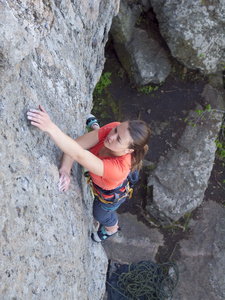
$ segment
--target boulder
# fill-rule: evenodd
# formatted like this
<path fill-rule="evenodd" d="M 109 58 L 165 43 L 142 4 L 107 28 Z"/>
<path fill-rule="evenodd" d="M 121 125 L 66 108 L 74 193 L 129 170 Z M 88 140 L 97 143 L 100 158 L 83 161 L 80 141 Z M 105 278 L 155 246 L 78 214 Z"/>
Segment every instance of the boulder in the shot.
<path fill-rule="evenodd" d="M 198 69 L 205 74 L 216 73 L 224 68 L 225 54 L 225 16 L 225 5 L 223 0 L 207 1 L 198 0 L 194 1 L 189 1 L 177 0 L 173 1 L 169 0 L 151 0 L 151 3 L 159 24 L 159 28 L 162 35 L 171 51 L 173 56 L 188 68 L 193 69 Z"/>
<path fill-rule="evenodd" d="M 140 6 L 138 5 L 133 4 L 131 5 L 128 1 L 122 0 L 120 3 L 120 7 L 118 15 L 114 17 L 110 31 L 111 34 L 113 38 L 113 41 L 118 44 L 125 44 L 125 43 L 130 41 L 132 37 L 133 33 L 133 30 L 136 23 L 137 22 L 142 10 Z"/>
<path fill-rule="evenodd" d="M 142 7 L 142 11 L 147 12 L 149 11 L 152 6 L 151 5 L 151 1 L 149 0 L 140 0 L 139 3 L 140 3 Z"/>
<path fill-rule="evenodd" d="M 133 28 L 133 35 L 131 41 L 125 44 L 119 44 L 115 43 L 114 46 L 118 56 L 124 68 L 127 72 L 130 80 L 130 82 L 134 83 L 138 85 L 144 85 L 150 83 L 158 84 L 165 80 L 165 78 L 169 75 L 171 66 L 166 54 L 165 50 L 160 46 L 160 44 L 153 39 L 149 37 L 146 31 L 138 28 Z"/>
<path fill-rule="evenodd" d="M 165 80 L 165 78 L 170 74 L 170 62 L 164 49 L 158 41 L 148 35 L 147 31 L 134 27 L 143 9 L 149 7 L 147 2 L 142 5 L 138 5 L 134 4 L 130 5 L 127 1 L 121 1 L 121 7 L 118 16 L 113 19 L 111 30 L 115 50 L 120 61 L 126 71 L 127 71 L 130 81 L 138 85 L 144 85 L 150 83 L 158 84 Z"/>
<path fill-rule="evenodd" d="M 224 276 L 225 262 L 225 247 L 224 249 L 225 239 L 224 235 L 225 227 L 225 220 L 224 218 L 225 208 L 215 202 L 209 200 L 202 205 L 198 210 L 197 215 L 197 219 L 189 221 L 189 229 L 192 235 L 186 240 L 179 241 L 180 253 L 179 258 L 176 262 L 180 271 L 178 286 L 176 288 L 173 295 L 173 300 L 178 300 L 182 299 L 189 300 L 198 299 L 217 300 L 221 300 L 225 299 L 225 280 Z"/>
<path fill-rule="evenodd" d="M 149 176 L 148 181 L 149 198 L 146 208 L 149 213 L 161 224 L 169 224 L 177 220 L 197 207 L 202 203 L 207 185 L 213 166 L 216 148 L 215 140 L 220 129 L 223 113 L 213 113 L 214 117 L 210 117 L 210 112 L 206 114 L 205 118 L 198 121 L 198 115 L 195 111 L 191 111 L 187 119 L 193 120 L 193 126 L 188 125 L 178 143 L 178 147 L 170 150 L 167 157 L 161 158 L 153 173 Z M 213 105 L 212 108 L 217 108 L 223 99 L 220 93 L 209 85 L 207 85 L 204 90 L 203 96 Z"/>
<path fill-rule="evenodd" d="M 150 260 L 154 261 L 156 253 L 163 244 L 163 235 L 155 229 L 150 229 L 145 225 L 141 222 L 137 220 L 137 217 L 128 213 L 124 213 L 119 215 L 119 225 L 122 230 L 117 234 L 109 239 L 104 243 L 103 241 L 103 246 L 106 252 L 108 259 L 117 261 L 117 262 L 130 264 L 131 263 L 137 263 L 143 260 Z"/>

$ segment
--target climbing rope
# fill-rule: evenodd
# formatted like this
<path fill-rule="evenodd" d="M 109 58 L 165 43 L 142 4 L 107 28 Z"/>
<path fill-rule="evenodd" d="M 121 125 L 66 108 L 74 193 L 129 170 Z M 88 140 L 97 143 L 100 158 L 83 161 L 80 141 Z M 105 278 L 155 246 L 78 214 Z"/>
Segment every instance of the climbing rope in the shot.
<path fill-rule="evenodd" d="M 137 264 L 130 264 L 125 272 L 120 273 L 120 268 L 118 268 L 117 272 L 112 272 L 118 277 L 114 277 L 114 284 L 116 279 L 116 287 L 110 279 L 106 282 L 108 292 L 110 292 L 110 289 L 114 289 L 114 292 L 119 293 L 120 297 L 116 298 L 114 294 L 114 299 L 121 299 L 137 300 L 141 299 L 148 300 L 168 300 L 172 299 L 174 290 L 178 282 L 179 273 L 176 264 L 169 261 L 162 263 L 158 264 L 148 261 L 144 261 Z"/>

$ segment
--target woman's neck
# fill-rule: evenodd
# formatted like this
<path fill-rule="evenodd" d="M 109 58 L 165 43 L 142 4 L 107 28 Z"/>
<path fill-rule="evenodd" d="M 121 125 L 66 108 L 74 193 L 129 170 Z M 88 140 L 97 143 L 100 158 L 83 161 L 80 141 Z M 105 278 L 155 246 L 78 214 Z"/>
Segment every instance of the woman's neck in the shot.
<path fill-rule="evenodd" d="M 120 152 L 116 152 L 109 149 L 104 146 L 100 149 L 99 154 L 99 156 L 102 157 L 116 157 L 125 155 L 127 153 Z"/>

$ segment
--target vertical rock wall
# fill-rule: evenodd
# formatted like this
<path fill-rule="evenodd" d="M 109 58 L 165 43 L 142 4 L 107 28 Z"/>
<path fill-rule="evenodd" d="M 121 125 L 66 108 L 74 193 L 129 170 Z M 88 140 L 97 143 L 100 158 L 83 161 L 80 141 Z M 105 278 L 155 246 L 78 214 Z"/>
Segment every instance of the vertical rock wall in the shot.
<path fill-rule="evenodd" d="M 93 89 L 101 74 L 104 63 L 104 48 L 114 12 L 116 2 L 103 0 L 72 1 L 66 0 L 49 1 L 45 0 L 21 1 L 1 0 L 0 5 L 0 73 L 1 79 L 0 100 L 1 150 L 0 233 L 1 250 L 0 255 L 0 299 L 100 299 L 104 291 L 105 275 L 107 264 L 107 259 L 100 245 L 93 243 L 90 238 L 92 227 L 92 203 L 88 189 L 81 176 L 82 170 L 77 164 L 73 165 L 71 188 L 65 193 L 59 193 L 57 189 L 59 163 L 62 154 L 46 135 L 35 128 L 30 126 L 26 119 L 26 113 L 29 108 L 42 104 L 56 124 L 73 138 L 85 132 L 85 117 L 91 108 Z"/>

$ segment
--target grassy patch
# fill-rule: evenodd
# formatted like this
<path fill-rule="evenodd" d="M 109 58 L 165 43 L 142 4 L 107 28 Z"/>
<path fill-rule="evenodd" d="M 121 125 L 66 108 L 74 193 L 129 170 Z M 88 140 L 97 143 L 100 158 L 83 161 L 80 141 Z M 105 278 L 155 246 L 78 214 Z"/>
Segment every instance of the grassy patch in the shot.
<path fill-rule="evenodd" d="M 94 90 L 93 95 L 93 106 L 92 113 L 98 118 L 100 122 L 105 124 L 106 123 L 110 121 L 121 121 L 122 117 L 120 113 L 119 114 L 119 109 L 116 103 L 116 102 L 108 89 L 112 82 L 111 81 L 111 74 L 110 72 L 106 72 L 102 74 L 102 75 Z"/>

